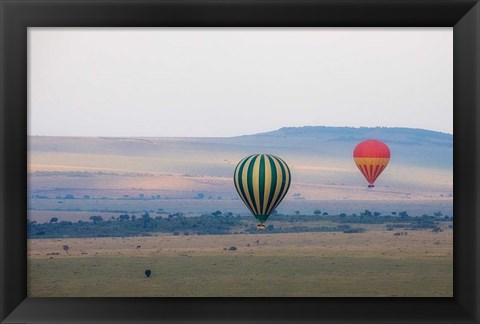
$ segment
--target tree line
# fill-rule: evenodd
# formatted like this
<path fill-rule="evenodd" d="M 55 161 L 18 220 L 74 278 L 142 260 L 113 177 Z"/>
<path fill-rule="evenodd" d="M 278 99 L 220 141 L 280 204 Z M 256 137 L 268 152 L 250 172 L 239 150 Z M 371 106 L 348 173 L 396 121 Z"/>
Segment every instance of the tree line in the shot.
<path fill-rule="evenodd" d="M 188 217 L 181 213 L 170 214 L 166 217 L 152 217 L 147 211 L 139 216 L 124 213 L 115 218 L 105 220 L 102 216 L 96 215 L 89 216 L 89 221 L 80 220 L 76 222 L 60 220 L 56 217 L 52 217 L 49 222 L 41 223 L 34 221 L 27 221 L 29 238 L 49 238 L 70 237 L 74 238 L 91 237 L 111 237 L 150 236 L 156 233 L 170 233 L 174 235 L 211 235 L 256 233 L 260 234 L 267 233 L 323 232 L 361 233 L 365 231 L 361 224 L 385 224 L 385 230 L 401 229 L 418 230 L 430 229 L 434 231 L 439 231 L 441 222 L 453 220 L 450 216 L 444 216 L 440 212 L 433 215 L 409 216 L 407 212 L 394 213 L 384 215 L 366 210 L 360 213 L 331 215 L 320 212 L 309 215 L 302 215 L 298 213 L 290 215 L 275 213 L 274 217 L 270 218 L 264 231 L 260 231 L 256 228 L 257 222 L 252 216 L 242 216 L 216 211 L 212 213 L 194 217 Z M 321 221 L 328 221 L 330 225 L 322 225 Z"/>

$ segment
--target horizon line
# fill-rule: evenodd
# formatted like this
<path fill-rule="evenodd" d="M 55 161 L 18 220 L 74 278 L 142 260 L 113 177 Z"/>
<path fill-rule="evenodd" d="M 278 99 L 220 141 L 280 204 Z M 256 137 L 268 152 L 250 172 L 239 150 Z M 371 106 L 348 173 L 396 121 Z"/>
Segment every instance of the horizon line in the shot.
<path fill-rule="evenodd" d="M 129 136 L 119 135 L 55 135 L 33 134 L 27 134 L 27 136 L 34 137 L 72 137 L 95 138 L 229 138 L 247 136 L 251 136 L 263 134 L 283 130 L 281 129 L 296 128 L 339 128 L 368 129 L 375 129 L 379 128 L 388 129 L 402 129 L 419 130 L 440 133 L 453 136 L 453 133 L 443 131 L 414 127 L 406 127 L 396 126 L 392 127 L 388 126 L 334 126 L 318 125 L 316 126 L 286 126 L 276 129 L 259 132 L 255 133 L 247 134 L 243 134 L 231 136 L 154 136 L 150 135 L 146 136 L 142 135 Z"/>

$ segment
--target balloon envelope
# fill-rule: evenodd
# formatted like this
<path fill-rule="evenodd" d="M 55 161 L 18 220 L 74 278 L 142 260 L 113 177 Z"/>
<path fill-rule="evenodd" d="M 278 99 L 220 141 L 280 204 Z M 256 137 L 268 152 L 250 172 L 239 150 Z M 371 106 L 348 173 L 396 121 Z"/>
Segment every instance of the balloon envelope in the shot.
<path fill-rule="evenodd" d="M 286 163 L 281 159 L 275 156 L 268 154 L 256 154 L 245 157 L 237 164 L 234 175 L 234 183 L 238 193 L 245 204 L 262 225 L 284 198 L 289 188 L 291 180 L 291 176 L 290 171 Z"/>
<path fill-rule="evenodd" d="M 390 159 L 390 151 L 387 145 L 380 141 L 376 140 L 367 140 L 358 144 L 355 148 L 353 153 L 353 157 L 356 164 L 361 173 L 363 174 L 369 184 L 369 187 L 373 187 L 374 182 L 386 167 Z"/>

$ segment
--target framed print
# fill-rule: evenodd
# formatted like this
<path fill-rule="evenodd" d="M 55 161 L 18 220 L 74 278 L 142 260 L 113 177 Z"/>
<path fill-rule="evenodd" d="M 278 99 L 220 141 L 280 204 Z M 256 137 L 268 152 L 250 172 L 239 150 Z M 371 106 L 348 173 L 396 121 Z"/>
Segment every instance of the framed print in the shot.
<path fill-rule="evenodd" d="M 319 28 L 149 28 L 83 29 L 30 27 L 29 31 L 28 190 L 28 297 L 449 297 L 453 297 L 453 185 L 453 85 L 453 31 L 449 28 L 423 29 Z"/>
<path fill-rule="evenodd" d="M 0 319 L 2 323 L 57 322 L 349 322 L 479 323 L 478 117 L 480 6 L 476 1 L 307 1 L 176 1 L 2 1 L 1 156 L 1 274 Z"/>

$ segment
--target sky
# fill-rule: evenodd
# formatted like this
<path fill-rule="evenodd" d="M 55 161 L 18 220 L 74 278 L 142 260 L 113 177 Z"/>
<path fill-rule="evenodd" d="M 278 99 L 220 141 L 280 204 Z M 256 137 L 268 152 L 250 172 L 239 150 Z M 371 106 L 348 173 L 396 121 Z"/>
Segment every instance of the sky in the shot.
<path fill-rule="evenodd" d="M 163 137 L 218 137 L 243 135 L 269 131 L 285 127 L 317 126 L 384 127 L 411 127 L 453 133 L 453 28 L 166 28 L 30 28 L 28 32 L 28 135 L 68 136 Z"/>

